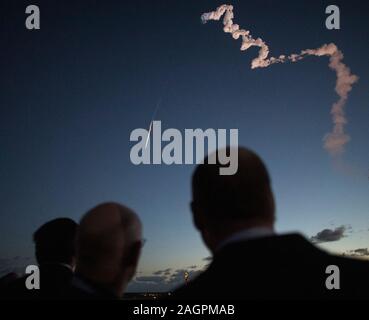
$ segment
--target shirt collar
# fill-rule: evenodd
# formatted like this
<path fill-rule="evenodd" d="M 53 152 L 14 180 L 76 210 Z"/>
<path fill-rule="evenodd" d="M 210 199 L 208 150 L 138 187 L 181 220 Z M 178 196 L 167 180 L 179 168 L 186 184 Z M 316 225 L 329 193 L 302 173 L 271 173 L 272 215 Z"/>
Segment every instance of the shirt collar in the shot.
<path fill-rule="evenodd" d="M 222 241 L 221 241 L 219 245 L 217 246 L 216 251 L 218 251 L 227 245 L 231 243 L 233 243 L 248 240 L 265 237 L 274 235 L 275 234 L 272 228 L 264 227 L 254 227 L 237 232 L 231 235 Z"/>
<path fill-rule="evenodd" d="M 82 275 L 80 274 L 76 274 L 72 280 L 72 285 L 77 288 L 78 288 L 87 293 L 95 296 L 108 297 L 112 298 L 113 299 L 119 299 L 119 297 L 115 294 L 101 285 L 97 284 L 86 278 Z"/>
<path fill-rule="evenodd" d="M 64 263 L 54 262 L 46 262 L 44 263 L 43 263 L 39 266 L 43 265 L 41 266 L 62 266 L 68 269 L 73 272 L 74 272 L 74 268 L 68 264 Z"/>

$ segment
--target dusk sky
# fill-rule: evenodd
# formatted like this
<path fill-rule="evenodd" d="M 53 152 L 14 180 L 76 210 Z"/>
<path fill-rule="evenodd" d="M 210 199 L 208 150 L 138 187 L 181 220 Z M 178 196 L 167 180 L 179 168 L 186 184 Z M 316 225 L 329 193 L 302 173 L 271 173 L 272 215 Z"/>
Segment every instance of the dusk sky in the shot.
<path fill-rule="evenodd" d="M 367 1 L 177 1 L 36 1 L 4 0 L 0 6 L 1 71 L 0 111 L 0 196 L 1 204 L 0 227 L 0 275 L 17 266 L 33 262 L 32 233 L 44 222 L 57 217 L 69 217 L 78 221 L 85 212 L 99 203 L 107 201 L 121 202 L 135 210 L 143 221 L 146 242 L 139 267 L 138 279 L 130 285 L 130 290 L 153 290 L 178 283 L 182 270 L 199 270 L 210 261 L 203 260 L 210 255 L 192 224 L 189 203 L 191 199 L 190 182 L 195 165 L 133 165 L 130 160 L 130 150 L 135 143 L 130 141 L 130 133 L 137 128 L 148 128 L 156 106 L 161 101 L 154 120 L 161 120 L 163 129 L 208 128 L 239 129 L 239 144 L 255 150 L 264 160 L 270 172 L 277 205 L 277 233 L 299 231 L 307 237 L 322 240 L 322 248 L 342 253 L 352 250 L 369 248 L 369 178 L 369 6 Z M 347 132 L 351 138 L 341 159 L 348 169 L 337 169 L 332 156 L 323 149 L 322 137 L 332 129 L 330 106 L 339 99 L 335 91 L 336 74 L 328 67 L 329 58 L 312 56 L 295 63 L 276 64 L 267 68 L 250 69 L 251 62 L 257 55 L 259 49 L 255 47 L 243 52 L 239 51 L 241 43 L 222 31 L 221 20 L 201 24 L 201 13 L 212 11 L 224 3 L 234 5 L 234 21 L 264 40 L 269 46 L 271 56 L 294 53 L 333 42 L 344 54 L 344 62 L 359 79 L 353 86 L 346 104 Z M 341 14 L 341 30 L 327 30 L 325 26 L 325 8 L 330 4 L 338 4 Z M 25 29 L 25 7 L 30 4 L 38 4 L 41 14 L 41 30 Z M 169 269 L 165 282 L 161 270 Z M 325 232 L 317 236 L 323 229 L 331 229 L 333 233 Z"/>

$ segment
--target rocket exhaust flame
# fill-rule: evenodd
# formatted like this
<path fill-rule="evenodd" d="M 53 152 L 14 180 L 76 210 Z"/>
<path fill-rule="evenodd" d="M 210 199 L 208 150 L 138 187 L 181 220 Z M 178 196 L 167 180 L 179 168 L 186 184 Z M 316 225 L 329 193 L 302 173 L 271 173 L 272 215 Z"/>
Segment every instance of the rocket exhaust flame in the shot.
<path fill-rule="evenodd" d="M 264 68 L 276 63 L 295 62 L 299 61 L 308 56 L 329 56 L 329 67 L 336 72 L 337 77 L 335 90 L 340 99 L 332 105 L 331 111 L 333 123 L 333 128 L 331 132 L 325 135 L 323 139 L 324 147 L 333 157 L 343 153 L 345 145 L 349 142 L 350 138 L 345 132 L 344 127 L 347 122 L 344 110 L 348 95 L 352 88 L 352 85 L 360 79 L 351 73 L 350 69 L 342 62 L 343 58 L 343 54 L 334 43 L 325 44 L 318 48 L 302 50 L 299 54 L 281 55 L 278 57 L 269 57 L 269 46 L 260 38 L 254 39 L 249 30 L 241 29 L 239 25 L 233 22 L 234 14 L 232 5 L 223 4 L 214 11 L 202 14 L 201 19 L 203 24 L 210 20 L 220 20 L 223 15 L 223 29 L 225 33 L 230 33 L 235 41 L 241 37 L 242 41 L 240 50 L 244 51 L 253 46 L 259 47 L 260 49 L 257 57 L 252 60 L 251 65 L 251 69 L 260 68 Z"/>

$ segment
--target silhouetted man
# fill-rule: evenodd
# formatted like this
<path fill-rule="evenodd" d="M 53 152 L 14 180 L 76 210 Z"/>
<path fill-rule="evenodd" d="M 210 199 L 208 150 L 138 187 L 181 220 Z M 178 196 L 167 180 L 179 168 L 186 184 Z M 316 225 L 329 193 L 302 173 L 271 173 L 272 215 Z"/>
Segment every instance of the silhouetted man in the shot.
<path fill-rule="evenodd" d="M 317 248 L 302 236 L 298 234 L 276 235 L 274 230 L 275 214 L 275 205 L 269 176 L 266 168 L 261 159 L 253 152 L 244 148 L 238 148 L 238 172 L 234 175 L 219 175 L 220 164 L 208 164 L 206 158 L 203 164 L 198 165 L 193 175 L 192 184 L 192 201 L 191 206 L 194 224 L 199 231 L 205 244 L 213 254 L 213 260 L 207 270 L 191 282 L 175 291 L 173 297 L 192 299 L 198 298 L 274 299 L 364 298 L 368 298 L 369 263 L 331 255 Z M 335 265 L 340 269 L 339 280 L 339 290 L 326 288 L 326 281 L 330 274 L 326 274 L 326 268 L 330 265 Z M 338 283 L 333 279 L 328 279 L 329 285 Z"/>
<path fill-rule="evenodd" d="M 131 209 L 115 203 L 106 203 L 98 206 L 89 211 L 82 219 L 80 223 L 79 237 L 77 243 L 77 264 L 76 275 L 72 282 L 72 288 L 68 293 L 67 298 L 74 299 L 117 299 L 121 297 L 128 283 L 133 277 L 136 271 L 142 244 L 142 230 L 141 223 L 137 215 Z"/>
<path fill-rule="evenodd" d="M 40 274 L 40 289 L 27 289 L 25 283 L 27 275 L 14 281 L 5 292 L 5 298 L 16 299 L 58 299 L 63 297 L 65 291 L 68 287 L 72 279 L 76 260 L 76 240 L 78 224 L 71 219 L 67 218 L 58 218 L 48 222 L 43 225 L 34 233 L 33 238 L 35 245 L 35 254 L 37 262 L 39 266 Z"/>

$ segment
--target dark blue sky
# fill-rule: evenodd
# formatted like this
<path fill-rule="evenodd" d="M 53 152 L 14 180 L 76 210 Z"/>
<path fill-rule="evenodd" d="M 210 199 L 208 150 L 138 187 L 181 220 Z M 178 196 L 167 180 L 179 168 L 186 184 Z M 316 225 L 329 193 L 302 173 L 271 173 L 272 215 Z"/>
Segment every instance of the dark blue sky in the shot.
<path fill-rule="evenodd" d="M 239 128 L 239 144 L 253 148 L 263 157 L 270 170 L 277 201 L 278 231 L 300 231 L 310 237 L 325 228 L 351 224 L 353 232 L 339 241 L 327 245 L 328 250 L 343 251 L 369 246 L 369 185 L 368 180 L 369 138 L 369 41 L 369 5 L 364 1 L 233 1 L 235 17 L 234 21 L 268 43 L 272 56 L 287 54 L 333 42 L 345 53 L 344 61 L 360 79 L 354 86 L 347 104 L 348 132 L 351 137 L 344 156 L 345 162 L 363 169 L 365 174 L 354 177 L 335 170 L 331 158 L 322 147 L 322 137 L 332 128 L 330 107 L 338 99 L 334 89 L 336 78 L 325 57 L 310 57 L 298 63 L 277 65 L 264 69 L 250 70 L 251 60 L 257 56 L 258 48 L 253 48 L 243 53 L 239 50 L 240 44 L 222 31 L 221 23 L 212 21 L 205 25 L 200 23 L 200 14 L 214 10 L 222 1 L 37 1 L 41 11 L 41 30 L 31 31 L 24 29 L 25 7 L 31 2 L 6 0 L 1 3 L 1 10 L 0 143 L 0 195 L 1 199 L 0 234 L 0 257 L 5 261 L 32 255 L 31 234 L 40 224 L 54 217 L 67 216 L 79 220 L 82 214 L 99 202 L 112 200 L 122 202 L 136 210 L 142 218 L 147 240 L 140 266 L 143 275 L 150 275 L 157 270 L 166 268 L 181 269 L 191 265 L 202 266 L 208 254 L 192 225 L 189 209 L 191 165 L 173 166 L 160 165 L 134 166 L 130 161 L 130 132 L 136 128 L 147 128 L 158 100 L 162 101 L 156 117 L 165 128 Z M 325 28 L 325 6 L 335 3 L 341 9 L 341 30 L 330 31 Z"/>

